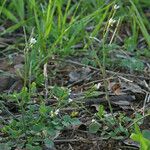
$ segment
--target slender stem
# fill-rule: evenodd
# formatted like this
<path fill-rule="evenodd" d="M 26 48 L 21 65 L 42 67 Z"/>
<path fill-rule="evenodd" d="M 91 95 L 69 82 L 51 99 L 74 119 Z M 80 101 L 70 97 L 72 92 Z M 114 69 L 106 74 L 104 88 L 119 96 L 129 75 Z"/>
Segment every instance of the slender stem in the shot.
<path fill-rule="evenodd" d="M 109 97 L 108 88 L 107 90 L 108 84 L 108 83 L 106 79 L 106 65 L 105 67 L 106 61 L 106 54 L 105 43 L 107 39 L 109 31 L 109 29 L 111 25 L 109 22 L 106 27 L 106 29 L 103 35 L 103 39 L 102 43 L 103 49 L 102 47 L 103 59 L 103 65 L 101 64 L 97 55 L 96 53 L 95 57 L 96 61 L 99 67 L 103 77 L 104 83 L 104 89 L 106 94 L 105 95 L 106 100 L 107 100 L 110 111 L 113 118 L 117 125 L 118 124 L 120 123 L 116 122 L 117 121 L 113 113 L 113 109 L 110 102 Z M 114 10 L 111 15 L 111 18 L 113 18 L 116 12 L 116 10 Z"/>
<path fill-rule="evenodd" d="M 112 115 L 113 117 L 113 111 L 109 98 L 109 94 L 107 89 L 108 85 L 108 82 L 106 80 L 106 70 L 105 69 L 101 64 L 97 56 L 97 54 L 95 58 L 100 69 L 102 74 L 104 83 L 104 86 L 105 90 L 104 88 L 106 95 L 105 96 L 107 101 L 108 101 L 109 108 Z"/>
<path fill-rule="evenodd" d="M 149 116 L 150 116 L 150 113 L 146 114 L 145 116 L 141 116 L 143 117 L 137 119 L 127 127 L 127 129 L 131 127 L 136 123 L 141 120 Z"/>
<path fill-rule="evenodd" d="M 23 107 L 23 98 L 21 102 L 21 104 L 19 101 L 17 97 L 16 96 L 16 100 L 18 104 L 21 109 L 21 110 L 22 124 L 24 133 L 26 134 L 26 127 L 25 114 L 26 113 Z"/>

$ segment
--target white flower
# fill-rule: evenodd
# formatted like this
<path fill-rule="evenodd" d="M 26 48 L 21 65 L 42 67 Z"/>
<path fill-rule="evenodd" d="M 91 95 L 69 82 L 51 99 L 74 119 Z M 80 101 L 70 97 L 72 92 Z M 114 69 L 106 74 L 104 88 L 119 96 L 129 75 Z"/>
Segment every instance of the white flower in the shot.
<path fill-rule="evenodd" d="M 43 130 L 42 133 L 46 138 L 47 135 L 47 130 Z"/>
<path fill-rule="evenodd" d="M 115 11 L 116 10 L 120 8 L 120 6 L 115 4 L 114 7 Z"/>
<path fill-rule="evenodd" d="M 70 103 L 74 100 L 70 98 L 68 100 L 69 104 Z"/>
<path fill-rule="evenodd" d="M 36 39 L 32 37 L 30 40 L 30 44 L 32 45 L 36 43 L 38 41 Z"/>
<path fill-rule="evenodd" d="M 38 136 L 41 136 L 41 133 L 39 132 L 35 134 Z"/>
<path fill-rule="evenodd" d="M 71 89 L 68 89 L 69 96 L 71 93 Z"/>
<path fill-rule="evenodd" d="M 56 59 L 55 58 L 54 54 L 53 56 L 52 54 L 52 60 Z"/>
<path fill-rule="evenodd" d="M 91 122 L 92 122 L 92 123 L 97 121 L 94 119 L 93 118 Z"/>
<path fill-rule="evenodd" d="M 54 117 L 55 115 L 53 111 L 51 111 L 50 114 L 51 117 Z"/>
<path fill-rule="evenodd" d="M 100 88 L 101 84 L 102 83 L 97 83 L 99 84 L 95 84 L 95 88 L 98 89 Z"/>
<path fill-rule="evenodd" d="M 54 113 L 55 115 L 59 115 L 58 114 L 60 110 L 58 109 L 56 109 Z"/>
<path fill-rule="evenodd" d="M 111 18 L 109 20 L 109 25 L 111 26 L 117 21 Z"/>
<path fill-rule="evenodd" d="M 44 67 L 43 73 L 45 78 L 49 77 L 48 76 L 47 71 L 47 62 L 46 64 L 45 62 Z"/>
<path fill-rule="evenodd" d="M 68 95 L 71 95 L 71 91 L 72 93 L 71 89 L 68 89 Z"/>
<path fill-rule="evenodd" d="M 52 111 L 51 110 L 50 115 L 52 118 L 57 115 L 58 115 L 60 110 L 58 109 L 54 110 L 56 111 Z"/>

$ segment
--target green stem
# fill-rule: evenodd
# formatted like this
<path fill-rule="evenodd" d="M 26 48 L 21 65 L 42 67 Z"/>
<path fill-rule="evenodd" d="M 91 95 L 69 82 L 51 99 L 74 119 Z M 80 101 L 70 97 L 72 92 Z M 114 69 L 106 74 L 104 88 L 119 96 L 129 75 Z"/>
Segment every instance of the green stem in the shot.
<path fill-rule="evenodd" d="M 21 113 L 22 121 L 23 131 L 26 135 L 26 127 L 25 114 L 26 113 L 23 107 L 23 99 L 21 103 L 19 101 L 17 97 L 16 96 L 16 100 L 18 104 L 21 109 Z"/>

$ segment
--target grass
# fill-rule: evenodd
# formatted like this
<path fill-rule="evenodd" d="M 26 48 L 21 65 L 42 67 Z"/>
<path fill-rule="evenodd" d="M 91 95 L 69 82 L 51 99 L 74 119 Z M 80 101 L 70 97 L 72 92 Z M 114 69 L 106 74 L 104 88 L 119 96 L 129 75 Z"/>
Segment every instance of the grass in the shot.
<path fill-rule="evenodd" d="M 104 117 L 104 112 L 103 107 L 99 108 L 99 112 L 100 120 L 111 128 L 116 127 L 116 133 L 113 132 L 111 136 L 124 133 L 128 137 L 129 133 L 122 124 L 128 120 L 119 121 L 114 114 L 113 109 L 109 100 L 108 88 L 108 83 L 106 79 L 106 71 L 110 66 L 114 66 L 116 68 L 120 67 L 126 70 L 143 72 L 144 68 L 144 63 L 140 59 L 141 56 L 149 57 L 150 41 L 150 34 L 149 36 L 150 24 L 145 11 L 150 5 L 149 1 L 145 0 L 128 0 L 124 1 L 118 0 L 112 0 L 108 1 L 102 0 L 90 0 L 86 1 L 80 0 L 63 0 L 65 1 L 57 0 L 56 1 L 50 0 L 45 1 L 39 0 L 14 0 L 10 1 L 6 0 L 2 0 L 0 3 L 0 24 L 4 29 L 0 32 L 0 36 L 5 39 L 10 36 L 16 36 L 14 42 L 7 45 L 1 53 L 2 57 L 13 52 L 12 51 L 23 54 L 25 58 L 25 63 L 22 70 L 18 70 L 20 78 L 23 80 L 23 88 L 19 93 L 15 92 L 9 95 L 4 93 L 1 97 L 7 99 L 11 98 L 13 102 L 17 104 L 19 113 L 21 114 L 17 119 L 12 117 L 10 120 L 11 124 L 6 124 L 0 131 L 8 135 L 9 139 L 6 143 L 8 147 L 17 139 L 16 146 L 25 147 L 28 149 L 40 149 L 40 144 L 50 148 L 53 146 L 54 137 L 62 130 L 70 125 L 75 126 L 81 123 L 77 118 L 71 116 L 77 116 L 77 112 L 71 115 L 58 115 L 58 110 L 67 106 L 70 105 L 69 98 L 70 93 L 68 88 L 57 85 L 52 85 L 50 88 L 47 82 L 52 78 L 47 74 L 49 60 L 53 60 L 53 57 L 64 59 L 71 56 L 73 58 L 84 56 L 87 56 L 81 59 L 85 65 L 90 65 L 94 67 L 98 67 L 100 70 L 99 74 L 103 77 L 104 81 L 105 93 L 109 106 L 110 111 L 113 118 L 112 122 L 109 122 L 109 119 Z M 123 53 L 128 58 L 118 58 L 118 60 L 112 60 L 110 54 L 115 51 Z M 47 106 L 45 102 L 48 98 L 56 98 L 58 101 L 56 107 Z M 96 133 L 99 129 L 100 124 L 97 122 L 90 126 L 90 131 Z M 45 97 L 39 96 L 37 93 L 39 87 L 43 88 L 45 93 Z M 38 97 L 39 101 L 38 106 L 33 105 L 32 97 Z M 139 46 L 140 40 L 143 40 L 145 48 L 145 52 L 143 55 L 143 48 Z M 82 47 L 78 50 L 72 47 L 82 43 Z M 130 33 L 125 33 L 126 27 L 127 27 Z M 83 107 L 81 104 L 77 107 Z M 133 57 L 129 56 L 134 53 Z M 116 4 L 119 8 L 115 8 Z M 87 28 L 91 28 L 90 32 Z M 19 32 L 21 36 L 17 36 Z"/>

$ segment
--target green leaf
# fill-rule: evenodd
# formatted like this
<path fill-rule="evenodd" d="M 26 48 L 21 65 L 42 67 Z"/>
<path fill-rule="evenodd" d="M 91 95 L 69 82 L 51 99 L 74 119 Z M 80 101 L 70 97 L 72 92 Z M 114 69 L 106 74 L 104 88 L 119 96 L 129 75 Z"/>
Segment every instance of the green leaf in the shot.
<path fill-rule="evenodd" d="M 20 94 L 19 93 L 21 100 L 22 98 L 23 102 L 28 102 L 29 100 L 29 96 L 30 98 L 27 87 L 23 87 Z"/>
<path fill-rule="evenodd" d="M 140 140 L 140 136 L 138 134 L 132 133 L 130 137 L 131 139 L 137 142 L 141 141 Z"/>
<path fill-rule="evenodd" d="M 49 136 L 54 137 L 57 133 L 59 131 L 52 129 L 54 128 L 50 127 L 48 129 L 47 127 L 47 132 Z"/>
<path fill-rule="evenodd" d="M 53 148 L 54 146 L 54 145 L 53 141 L 47 138 L 44 140 L 44 142 L 46 147 L 49 148 Z"/>
<path fill-rule="evenodd" d="M 71 117 L 69 115 L 65 115 L 64 117 L 63 115 L 63 119 L 62 124 L 67 127 L 70 125 L 71 121 Z"/>
<path fill-rule="evenodd" d="M 0 5 L 0 11 L 2 8 L 2 13 L 9 19 L 13 22 L 18 23 L 18 19 L 13 15 L 12 11 L 10 11 L 7 9 L 3 7 L 3 9 Z"/>
<path fill-rule="evenodd" d="M 142 133 L 143 137 L 150 140 L 150 130 L 143 130 Z"/>
<path fill-rule="evenodd" d="M 100 127 L 100 124 L 96 122 L 94 122 L 90 124 L 89 127 L 89 132 L 92 133 L 97 133 Z"/>
<path fill-rule="evenodd" d="M 36 132 L 40 132 L 44 127 L 44 124 L 39 124 L 41 123 L 34 125 L 33 124 L 32 130 Z"/>
<path fill-rule="evenodd" d="M 123 66 L 132 70 L 136 70 L 140 71 L 144 69 L 144 65 L 142 61 L 138 59 L 134 58 L 129 58 L 127 59 L 122 59 L 121 62 L 121 66 Z"/>
<path fill-rule="evenodd" d="M 102 118 L 104 114 L 104 106 L 102 105 L 100 105 L 98 109 L 98 113 L 97 113 L 100 118 Z"/>
<path fill-rule="evenodd" d="M 129 37 L 129 38 L 125 40 L 125 47 L 128 51 L 132 52 L 136 49 L 136 45 L 134 37 L 132 36 L 133 37 Z"/>
<path fill-rule="evenodd" d="M 1 143 L 0 146 L 0 150 L 11 150 L 11 148 L 9 144 L 7 143 Z"/>
<path fill-rule="evenodd" d="M 117 136 L 115 132 L 111 131 L 112 132 L 109 132 L 110 137 L 112 138 Z"/>
<path fill-rule="evenodd" d="M 53 94 L 57 97 L 58 97 L 59 100 L 67 100 L 69 96 L 69 94 L 68 89 L 61 87 L 55 86 L 52 90 Z"/>
<path fill-rule="evenodd" d="M 81 123 L 79 119 L 77 118 L 72 118 L 71 120 L 71 124 L 75 126 L 82 124 Z"/>
<path fill-rule="evenodd" d="M 21 21 L 17 23 L 7 28 L 7 29 L 0 33 L 0 35 L 3 35 L 7 33 L 10 33 L 16 30 L 28 22 L 26 21 Z"/>
<path fill-rule="evenodd" d="M 63 120 L 66 122 L 70 122 L 71 121 L 71 117 L 69 115 L 65 115 L 64 117 L 63 115 Z"/>
<path fill-rule="evenodd" d="M 29 150 L 41 150 L 43 149 L 39 146 L 33 146 L 30 144 L 26 144 L 26 149 Z"/>
<path fill-rule="evenodd" d="M 140 129 L 136 123 L 135 126 L 135 132 L 137 133 L 132 133 L 130 137 L 131 139 L 139 143 L 140 145 L 140 150 L 149 150 L 150 146 L 150 140 L 145 138 L 144 137 L 141 132 Z"/>
<path fill-rule="evenodd" d="M 140 28 L 142 33 L 144 37 L 147 42 L 147 43 L 150 48 L 150 36 L 144 23 L 142 17 L 137 8 L 135 4 L 134 5 L 134 1 L 130 0 L 129 0 L 132 5 L 133 9 L 133 14 L 135 17 L 135 19 Z"/>
<path fill-rule="evenodd" d="M 39 111 L 41 115 L 45 116 L 47 112 L 47 108 L 45 104 L 46 103 L 42 103 L 40 106 Z"/>
<path fill-rule="evenodd" d="M 13 0 L 13 3 L 18 15 L 19 15 L 20 19 L 23 20 L 25 15 L 24 12 L 24 7 L 25 9 L 24 5 L 25 7 L 24 2 L 24 0 Z"/>
<path fill-rule="evenodd" d="M 135 132 L 140 135 L 142 135 L 139 127 L 136 123 L 134 126 L 135 128 Z"/>
<path fill-rule="evenodd" d="M 37 88 L 36 87 L 36 83 L 34 82 L 32 83 L 30 89 L 31 87 L 31 92 L 32 94 L 36 93 Z"/>

